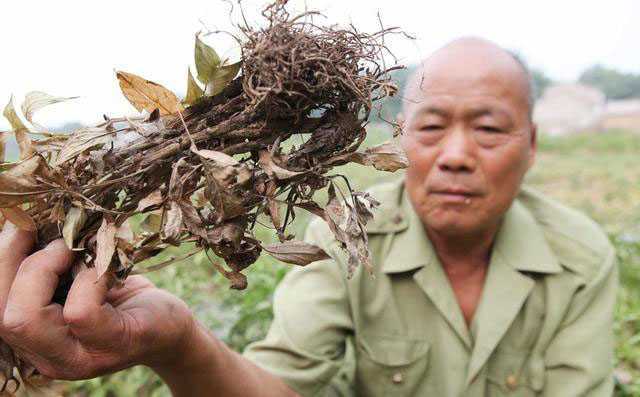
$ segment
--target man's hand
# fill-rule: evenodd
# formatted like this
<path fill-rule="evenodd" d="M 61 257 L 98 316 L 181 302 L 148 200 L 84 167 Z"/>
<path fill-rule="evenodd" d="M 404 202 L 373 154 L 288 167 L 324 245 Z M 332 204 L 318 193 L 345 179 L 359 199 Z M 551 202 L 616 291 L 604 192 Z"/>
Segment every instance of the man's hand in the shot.
<path fill-rule="evenodd" d="M 82 270 L 74 280 L 64 305 L 51 302 L 61 277 L 69 270 L 73 261 L 73 254 L 61 239 L 54 241 L 43 250 L 30 254 L 35 240 L 34 234 L 19 230 L 8 222 L 0 235 L 0 337 L 37 368 L 40 373 L 51 378 L 71 380 L 90 378 L 140 364 L 150 366 L 167 384 L 176 396 L 210 395 L 215 392 L 225 396 L 297 396 L 281 380 L 259 368 L 228 348 L 197 322 L 183 301 L 155 287 L 146 279 L 140 276 L 128 277 L 123 288 L 109 290 L 105 278 L 98 280 L 95 269 Z"/>
<path fill-rule="evenodd" d="M 108 290 L 106 277 L 98 279 L 94 268 L 81 271 L 73 282 L 64 306 L 51 301 L 61 276 L 70 269 L 74 256 L 62 240 L 55 240 L 43 250 L 30 254 L 34 243 L 34 234 L 19 230 L 8 222 L 0 235 L 0 337 L 37 368 L 40 373 L 51 378 L 72 380 L 90 378 L 140 364 L 156 367 L 170 366 L 172 361 L 180 360 L 186 349 L 191 348 L 189 339 L 196 327 L 196 322 L 186 305 L 176 297 L 153 286 L 151 282 L 140 276 L 130 276 L 122 288 Z"/>

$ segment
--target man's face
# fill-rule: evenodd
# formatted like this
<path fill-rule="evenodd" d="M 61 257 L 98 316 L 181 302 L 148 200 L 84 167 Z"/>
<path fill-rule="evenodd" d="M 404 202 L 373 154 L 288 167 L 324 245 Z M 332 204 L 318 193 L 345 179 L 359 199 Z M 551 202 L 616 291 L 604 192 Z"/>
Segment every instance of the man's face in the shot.
<path fill-rule="evenodd" d="M 531 124 L 528 114 L 527 93 L 515 68 L 512 77 L 499 68 L 494 71 L 485 65 L 474 67 L 473 62 L 463 58 L 458 61 L 445 60 L 430 66 L 418 82 L 423 87 L 414 89 L 413 102 L 406 111 L 402 144 L 409 161 L 405 185 L 413 206 L 428 230 L 444 236 L 469 236 L 496 226 L 518 193 L 524 174 L 533 163 L 535 152 L 535 127 Z"/>

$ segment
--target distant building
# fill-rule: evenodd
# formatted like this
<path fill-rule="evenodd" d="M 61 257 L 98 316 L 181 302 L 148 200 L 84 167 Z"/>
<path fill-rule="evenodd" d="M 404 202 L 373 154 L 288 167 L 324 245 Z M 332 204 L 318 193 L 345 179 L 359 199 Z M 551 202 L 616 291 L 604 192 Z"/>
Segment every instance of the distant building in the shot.
<path fill-rule="evenodd" d="M 536 103 L 534 110 L 534 120 L 538 126 L 538 130 L 544 134 L 559 135 L 600 130 L 607 102 L 605 95 L 597 89 L 589 86 L 577 83 L 553 84 L 545 90 L 542 96 Z"/>
<path fill-rule="evenodd" d="M 602 127 L 605 129 L 621 129 L 640 132 L 640 99 L 628 99 L 626 100 L 620 100 L 610 101 L 606 104 L 604 117 L 602 121 Z"/>

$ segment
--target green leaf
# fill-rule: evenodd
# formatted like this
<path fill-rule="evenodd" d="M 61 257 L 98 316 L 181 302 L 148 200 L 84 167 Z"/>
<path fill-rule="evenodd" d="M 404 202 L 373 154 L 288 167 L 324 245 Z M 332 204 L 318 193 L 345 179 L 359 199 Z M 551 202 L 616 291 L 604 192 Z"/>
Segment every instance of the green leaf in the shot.
<path fill-rule="evenodd" d="M 198 84 L 194 78 L 190 70 L 188 70 L 188 82 L 187 93 L 186 97 L 183 102 L 190 105 L 195 103 L 198 99 L 202 97 L 204 93 L 204 91 Z"/>
<path fill-rule="evenodd" d="M 212 96 L 216 95 L 222 91 L 235 77 L 238 73 L 240 69 L 241 65 L 241 61 L 235 63 L 221 66 L 214 72 L 210 81 L 207 85 L 206 90 L 206 94 Z"/>
<path fill-rule="evenodd" d="M 200 40 L 198 32 L 195 37 L 195 62 L 197 73 L 197 77 L 202 83 L 206 85 L 213 80 L 213 73 L 217 70 L 221 63 L 221 60 L 215 50 Z"/>

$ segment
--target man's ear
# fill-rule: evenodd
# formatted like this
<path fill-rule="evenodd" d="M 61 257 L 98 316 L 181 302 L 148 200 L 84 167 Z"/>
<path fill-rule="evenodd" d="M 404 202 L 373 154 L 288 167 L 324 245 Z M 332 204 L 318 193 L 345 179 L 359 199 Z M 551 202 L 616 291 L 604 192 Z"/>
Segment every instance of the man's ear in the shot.
<path fill-rule="evenodd" d="M 538 141 L 538 133 L 537 124 L 532 122 L 531 124 L 530 135 L 530 152 L 528 164 L 528 168 L 532 167 L 535 161 L 537 151 Z"/>

